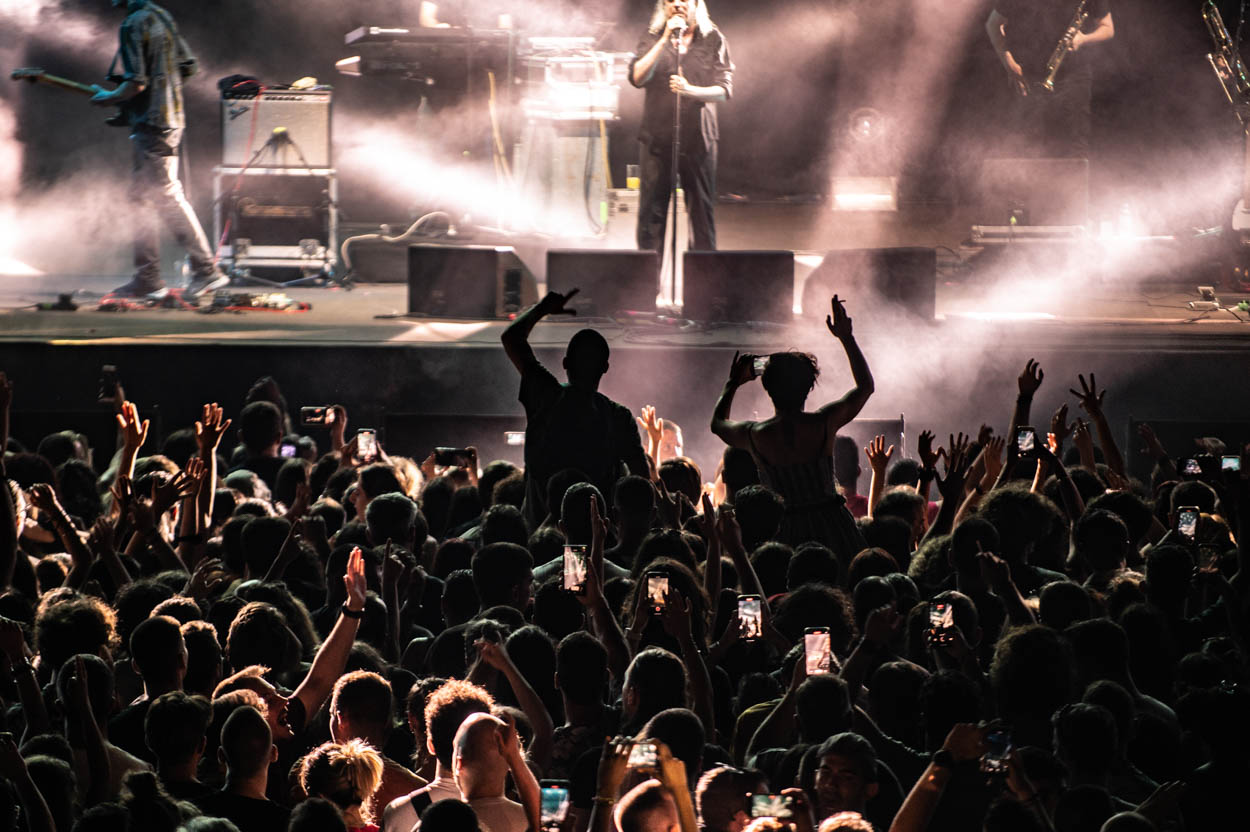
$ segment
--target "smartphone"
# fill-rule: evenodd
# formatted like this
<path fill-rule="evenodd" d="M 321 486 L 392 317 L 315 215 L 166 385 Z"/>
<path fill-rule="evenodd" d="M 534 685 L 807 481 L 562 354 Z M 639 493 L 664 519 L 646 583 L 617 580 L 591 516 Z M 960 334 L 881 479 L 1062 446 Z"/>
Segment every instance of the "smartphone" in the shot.
<path fill-rule="evenodd" d="M 434 449 L 435 464 L 444 467 L 469 467 L 472 463 L 472 455 L 469 451 L 465 449 L 445 447 L 438 447 Z"/>
<path fill-rule="evenodd" d="M 1035 428 L 1028 426 L 1022 426 L 1017 428 L 1016 441 L 1017 455 L 1023 458 L 1036 456 L 1037 446 L 1037 434 Z"/>
<path fill-rule="evenodd" d="M 1241 457 L 1238 455 L 1224 455 L 1221 459 L 1221 470 L 1226 471 L 1239 472 L 1241 469 Z"/>
<path fill-rule="evenodd" d="M 1188 542 L 1193 542 L 1196 538 L 1197 529 L 1200 512 L 1198 507 L 1190 506 L 1178 507 L 1177 514 L 1177 532 Z"/>
<path fill-rule="evenodd" d="M 929 607 L 929 623 L 928 640 L 931 645 L 940 645 L 949 642 L 949 630 L 954 627 L 953 606 L 946 603 L 932 603 Z"/>
<path fill-rule="evenodd" d="M 763 817 L 781 819 L 790 819 L 794 817 L 794 797 L 789 795 L 773 794 L 752 794 L 750 804 L 750 814 L 752 818 Z"/>
<path fill-rule="evenodd" d="M 648 598 L 653 613 L 657 615 L 662 614 L 665 604 L 665 598 L 669 590 L 669 579 L 666 574 L 658 572 L 646 572 Z"/>
<path fill-rule="evenodd" d="M 525 442 L 525 431 L 505 431 L 504 434 L 505 444 L 508 446 L 524 446 Z"/>
<path fill-rule="evenodd" d="M 281 458 L 292 458 L 297 457 L 298 447 L 295 443 L 285 441 L 280 444 L 279 451 Z"/>
<path fill-rule="evenodd" d="M 563 557 L 563 588 L 577 595 L 584 595 L 586 586 L 587 560 L 587 545 L 565 545 Z"/>
<path fill-rule="evenodd" d="M 829 672 L 831 664 L 830 634 L 828 628 L 820 627 L 810 627 L 805 629 L 804 642 L 806 674 L 810 676 Z"/>
<path fill-rule="evenodd" d="M 992 775 L 1003 774 L 1007 771 L 1010 756 L 1013 746 L 1009 732 L 1002 730 L 990 730 L 985 737 L 985 744 L 986 750 L 980 758 L 980 771 Z"/>
<path fill-rule="evenodd" d="M 335 412 L 332 406 L 307 406 L 300 409 L 300 417 L 301 425 L 306 427 L 325 426 L 332 424 L 335 420 Z"/>
<path fill-rule="evenodd" d="M 1196 458 L 1183 458 L 1178 467 L 1182 476 L 1191 477 L 1200 477 L 1203 473 L 1200 461 Z"/>
<path fill-rule="evenodd" d="M 753 377 L 758 378 L 764 374 L 769 362 L 769 356 L 754 356 L 752 367 L 753 369 Z"/>
<path fill-rule="evenodd" d="M 356 437 L 357 441 L 356 458 L 363 463 L 370 463 L 375 461 L 378 455 L 378 449 L 376 439 L 376 431 L 371 428 L 361 428 L 357 433 Z"/>
<path fill-rule="evenodd" d="M 562 780 L 542 780 L 541 785 L 541 814 L 540 821 L 544 828 L 555 827 L 563 823 L 567 817 L 571 804 L 569 782 Z"/>
<path fill-rule="evenodd" d="M 100 386 L 97 399 L 101 403 L 112 403 L 116 394 L 116 390 L 118 382 L 117 369 L 115 365 L 104 364 L 101 369 Z"/>
<path fill-rule="evenodd" d="M 739 595 L 738 600 L 738 614 L 740 623 L 739 632 L 739 638 L 746 640 L 754 640 L 760 638 L 762 631 L 762 598 L 758 595 Z"/>
<path fill-rule="evenodd" d="M 629 768 L 638 769 L 656 769 L 658 762 L 658 751 L 655 742 L 644 740 L 635 742 L 631 749 L 627 763 Z"/>

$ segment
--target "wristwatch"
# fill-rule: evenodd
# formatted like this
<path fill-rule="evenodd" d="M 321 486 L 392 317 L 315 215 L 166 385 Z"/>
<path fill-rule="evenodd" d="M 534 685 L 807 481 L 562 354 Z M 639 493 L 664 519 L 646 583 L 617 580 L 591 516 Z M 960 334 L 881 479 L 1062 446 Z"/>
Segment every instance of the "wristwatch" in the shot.
<path fill-rule="evenodd" d="M 953 769 L 956 761 L 950 751 L 943 748 L 933 753 L 931 759 L 931 764 L 940 768 Z"/>

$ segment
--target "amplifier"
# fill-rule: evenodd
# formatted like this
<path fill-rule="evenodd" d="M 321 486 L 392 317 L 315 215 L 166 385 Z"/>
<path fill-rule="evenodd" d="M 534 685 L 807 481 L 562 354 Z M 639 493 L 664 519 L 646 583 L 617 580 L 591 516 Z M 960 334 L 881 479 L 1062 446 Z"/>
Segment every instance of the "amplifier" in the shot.
<path fill-rule="evenodd" d="M 243 166 L 252 163 L 262 167 L 277 168 L 307 167 L 324 168 L 331 166 L 331 112 L 332 90 L 324 87 L 311 90 L 268 90 L 256 95 L 226 95 L 221 99 L 222 131 L 222 164 L 226 166 Z M 270 141 L 282 135 L 289 141 Z"/>

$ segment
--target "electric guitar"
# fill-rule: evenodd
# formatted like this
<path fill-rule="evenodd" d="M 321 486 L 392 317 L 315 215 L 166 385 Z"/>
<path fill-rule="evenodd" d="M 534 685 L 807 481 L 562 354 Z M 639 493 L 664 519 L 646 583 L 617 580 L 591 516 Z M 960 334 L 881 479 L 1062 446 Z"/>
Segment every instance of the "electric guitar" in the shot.
<path fill-rule="evenodd" d="M 20 68 L 12 71 L 10 75 L 12 80 L 25 80 L 31 83 L 53 87 L 88 96 L 92 96 L 100 89 L 95 86 L 78 82 L 51 74 L 42 69 L 36 68 Z M 117 127 L 129 127 L 124 103 L 118 105 L 118 112 L 104 121 L 107 125 Z"/>

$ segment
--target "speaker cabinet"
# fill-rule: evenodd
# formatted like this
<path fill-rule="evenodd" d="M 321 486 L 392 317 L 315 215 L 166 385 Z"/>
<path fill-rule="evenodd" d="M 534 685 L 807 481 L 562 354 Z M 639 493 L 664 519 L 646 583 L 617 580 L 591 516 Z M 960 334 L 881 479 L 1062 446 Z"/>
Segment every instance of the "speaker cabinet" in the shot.
<path fill-rule="evenodd" d="M 802 307 L 805 315 L 823 317 L 829 313 L 829 299 L 835 294 L 851 301 L 855 308 L 864 308 L 862 299 L 868 299 L 897 314 L 929 320 L 934 319 L 936 302 L 936 250 L 931 248 L 889 248 L 884 249 L 836 250 L 828 252 L 821 263 L 807 278 L 802 295 Z"/>
<path fill-rule="evenodd" d="M 538 301 L 535 280 L 512 247 L 413 245 L 408 250 L 408 314 L 433 317 L 484 319 L 505 318 Z"/>
<path fill-rule="evenodd" d="M 653 251 L 585 249 L 553 249 L 548 251 L 546 276 L 548 291 L 567 293 L 576 287 L 580 291 L 570 304 L 581 316 L 606 317 L 623 310 L 655 312 L 659 277 L 659 254 Z"/>
<path fill-rule="evenodd" d="M 222 166 L 298 167 L 327 168 L 332 165 L 331 148 L 331 90 L 269 90 L 256 95 L 227 95 L 221 99 L 222 133 Z M 277 135 L 290 141 L 274 141 L 270 147 L 265 146 Z"/>
<path fill-rule="evenodd" d="M 794 274 L 794 253 L 790 251 L 686 251 L 683 260 L 683 280 L 684 316 L 695 320 L 725 322 L 742 322 L 755 321 L 785 323 L 793 320 Z"/>

